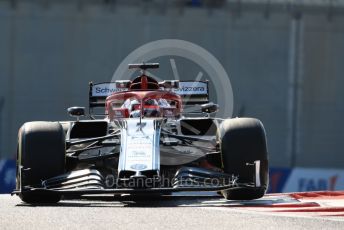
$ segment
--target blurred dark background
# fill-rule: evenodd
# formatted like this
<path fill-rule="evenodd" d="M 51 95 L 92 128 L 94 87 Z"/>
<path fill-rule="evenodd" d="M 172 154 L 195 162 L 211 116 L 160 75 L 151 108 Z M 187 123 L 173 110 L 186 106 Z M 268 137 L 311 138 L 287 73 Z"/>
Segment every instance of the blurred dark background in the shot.
<path fill-rule="evenodd" d="M 145 43 L 160 39 L 180 39 L 192 42 L 206 49 L 216 57 L 228 72 L 234 93 L 234 116 L 258 117 L 265 125 L 267 131 L 271 166 L 276 167 L 291 167 L 344 168 L 343 144 L 344 140 L 344 4 L 344 0 L 301 0 L 297 1 L 285 0 L 136 0 L 0 0 L 0 158 L 14 158 L 18 128 L 26 121 L 37 120 L 69 120 L 65 108 L 75 105 L 88 106 L 88 82 L 110 81 L 115 70 L 122 60 L 132 51 Z M 178 63 L 180 78 L 189 78 L 188 66 Z M 171 75 L 170 66 L 162 66 L 159 72 Z"/>

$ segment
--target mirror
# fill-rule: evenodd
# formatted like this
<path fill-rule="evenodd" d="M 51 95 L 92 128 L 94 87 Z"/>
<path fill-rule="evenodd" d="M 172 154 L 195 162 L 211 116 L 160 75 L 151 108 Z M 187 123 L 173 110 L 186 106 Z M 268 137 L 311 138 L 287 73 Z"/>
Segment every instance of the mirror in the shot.
<path fill-rule="evenodd" d="M 78 117 L 79 118 L 80 116 L 84 116 L 85 114 L 85 107 L 71 107 L 67 109 L 68 112 L 70 116 L 74 117 Z"/>
<path fill-rule="evenodd" d="M 215 104 L 211 102 L 212 103 L 209 103 L 201 105 L 201 111 L 204 113 L 213 113 L 218 111 L 219 107 L 219 105 L 217 104 Z"/>

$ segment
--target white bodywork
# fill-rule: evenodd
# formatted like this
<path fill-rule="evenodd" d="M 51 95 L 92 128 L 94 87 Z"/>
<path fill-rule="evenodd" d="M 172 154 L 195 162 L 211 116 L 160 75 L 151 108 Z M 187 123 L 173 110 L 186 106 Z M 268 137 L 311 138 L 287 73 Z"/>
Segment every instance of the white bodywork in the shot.
<path fill-rule="evenodd" d="M 132 119 L 125 120 L 124 126 L 121 133 L 121 148 L 118 168 L 119 172 L 124 170 L 127 171 L 135 171 L 156 170 L 160 170 L 160 147 L 159 143 L 160 133 L 160 122 L 156 120 L 152 119 L 142 119 L 141 123 L 139 119 Z"/>

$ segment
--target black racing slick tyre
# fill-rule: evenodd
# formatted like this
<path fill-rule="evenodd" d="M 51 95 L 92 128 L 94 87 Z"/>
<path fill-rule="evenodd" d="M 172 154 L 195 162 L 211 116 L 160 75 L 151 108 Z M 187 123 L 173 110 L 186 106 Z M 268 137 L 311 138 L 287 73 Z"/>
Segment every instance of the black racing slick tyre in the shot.
<path fill-rule="evenodd" d="M 61 125 L 57 122 L 27 122 L 20 129 L 18 135 L 17 166 L 17 187 L 21 192 L 19 195 L 22 201 L 29 203 L 56 203 L 61 199 L 60 195 L 44 192 L 36 192 L 26 191 L 25 186 L 34 187 L 42 187 L 42 181 L 49 178 L 63 174 L 65 170 L 65 133 Z"/>
<path fill-rule="evenodd" d="M 252 118 L 236 118 L 232 119 L 227 119 L 221 123 L 218 132 L 218 139 L 220 147 L 222 164 L 225 173 L 226 173 L 238 176 L 237 184 L 252 184 L 252 187 L 237 187 L 221 191 L 224 197 L 229 200 L 249 200 L 261 198 L 265 193 L 268 187 L 269 180 L 268 157 L 266 137 L 265 131 L 263 125 L 259 120 Z M 256 166 L 258 163 L 258 171 Z"/>

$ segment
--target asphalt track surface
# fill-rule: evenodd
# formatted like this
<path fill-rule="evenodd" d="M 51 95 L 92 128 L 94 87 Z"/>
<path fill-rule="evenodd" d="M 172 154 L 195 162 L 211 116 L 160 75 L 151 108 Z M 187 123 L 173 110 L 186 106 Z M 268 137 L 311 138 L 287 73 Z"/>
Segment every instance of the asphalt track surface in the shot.
<path fill-rule="evenodd" d="M 259 203 L 269 203 L 284 199 L 278 198 L 273 201 L 269 196 L 256 201 L 250 202 L 227 201 L 222 198 L 213 194 L 203 194 L 199 196 L 192 194 L 183 194 L 176 196 L 150 197 L 132 197 L 128 196 L 115 198 L 110 196 L 81 199 L 63 200 L 55 205 L 33 206 L 22 203 L 18 196 L 0 195 L 0 229 L 115 229 L 181 229 L 252 229 L 344 229 L 344 217 L 329 217 L 299 216 L 293 214 L 261 212 L 235 207 L 244 207 Z"/>

